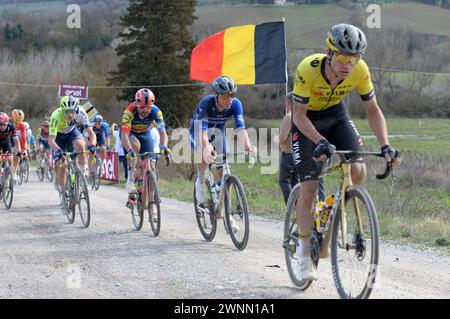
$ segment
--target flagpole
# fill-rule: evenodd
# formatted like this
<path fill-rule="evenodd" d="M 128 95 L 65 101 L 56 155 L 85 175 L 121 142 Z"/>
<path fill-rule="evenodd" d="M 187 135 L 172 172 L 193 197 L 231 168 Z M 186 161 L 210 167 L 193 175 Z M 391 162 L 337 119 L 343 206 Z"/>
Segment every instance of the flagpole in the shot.
<path fill-rule="evenodd" d="M 286 75 L 285 92 L 285 96 L 288 94 L 288 74 L 287 63 L 288 55 L 287 50 L 286 37 L 286 33 L 285 36 L 285 48 L 286 56 L 285 69 Z M 282 17 L 282 21 L 283 21 L 285 27 L 285 17 Z M 287 108 L 285 111 L 287 115 Z M 284 96 L 283 100 L 284 102 L 285 98 Z"/>

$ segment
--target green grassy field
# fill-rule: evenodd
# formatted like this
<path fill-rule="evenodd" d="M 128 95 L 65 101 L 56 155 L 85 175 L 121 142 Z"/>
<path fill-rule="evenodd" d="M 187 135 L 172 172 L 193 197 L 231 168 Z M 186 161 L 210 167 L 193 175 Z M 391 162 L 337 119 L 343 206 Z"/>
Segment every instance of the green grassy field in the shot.
<path fill-rule="evenodd" d="M 436 156 L 450 156 L 450 120 L 446 119 L 387 119 L 387 122 L 389 135 L 392 135 L 390 142 L 404 152 L 417 154 Z M 360 133 L 364 138 L 365 145 L 368 147 L 375 147 L 378 145 L 375 139 L 366 119 L 355 119 L 354 121 Z M 266 120 L 248 119 L 248 126 L 274 128 L 279 127 L 281 120 Z"/>
<path fill-rule="evenodd" d="M 398 241 L 426 244 L 430 246 L 441 246 L 450 245 L 450 189 L 449 177 L 450 165 L 447 160 L 450 156 L 450 120 L 438 119 L 391 119 L 388 123 L 391 134 L 400 135 L 413 135 L 425 138 L 436 137 L 432 139 L 419 139 L 415 137 L 392 139 L 392 143 L 403 151 L 403 166 L 398 172 L 394 183 L 390 178 L 384 181 L 379 181 L 373 176 L 383 170 L 383 162 L 370 162 L 366 186 L 373 198 L 378 210 L 380 227 L 383 238 L 392 238 Z M 247 164 L 232 164 L 232 172 L 239 177 L 245 187 L 251 213 L 272 219 L 283 220 L 285 206 L 278 183 L 278 173 L 267 175 L 261 174 L 261 166 L 257 165 L 250 169 Z M 161 192 L 166 196 L 192 202 L 193 192 L 193 182 L 174 177 L 170 182 L 161 178 Z M 336 191 L 338 184 L 338 176 L 332 176 L 326 178 L 326 185 L 327 193 L 332 193 Z M 250 120 L 259 127 L 278 127 L 280 120 Z M 370 135 L 370 130 L 367 124 L 367 120 L 355 120 L 362 135 Z M 366 140 L 368 147 L 377 148 L 375 140 Z M 443 249 L 450 253 L 450 246 Z"/>
<path fill-rule="evenodd" d="M 197 23 L 203 25 L 213 25 L 219 28 L 245 24 L 257 24 L 270 21 L 280 21 L 284 16 L 286 24 L 287 47 L 296 47 L 319 48 L 324 46 L 323 36 L 333 24 L 345 22 L 350 22 L 351 16 L 357 13 L 362 13 L 362 17 L 366 18 L 370 16 L 364 8 L 360 12 L 350 10 L 331 4 L 323 5 L 299 5 L 288 7 L 250 6 L 201 6 L 196 8 L 196 14 L 199 19 Z M 383 28 L 401 25 L 410 28 L 416 32 L 449 36 L 448 25 L 450 18 L 450 10 L 443 9 L 418 3 L 403 3 L 381 5 L 381 22 Z"/>

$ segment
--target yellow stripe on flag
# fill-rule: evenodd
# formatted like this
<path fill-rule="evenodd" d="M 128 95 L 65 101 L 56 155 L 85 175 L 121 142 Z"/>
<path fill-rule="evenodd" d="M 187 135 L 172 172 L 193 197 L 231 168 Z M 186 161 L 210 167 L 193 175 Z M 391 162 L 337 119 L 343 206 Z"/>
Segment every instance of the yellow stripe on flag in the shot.
<path fill-rule="evenodd" d="M 233 27 L 226 29 L 224 37 L 224 51 L 222 71 L 222 75 L 227 75 L 234 79 L 237 84 L 255 84 L 255 45 L 254 43 L 255 25 L 246 25 L 244 26 Z"/>

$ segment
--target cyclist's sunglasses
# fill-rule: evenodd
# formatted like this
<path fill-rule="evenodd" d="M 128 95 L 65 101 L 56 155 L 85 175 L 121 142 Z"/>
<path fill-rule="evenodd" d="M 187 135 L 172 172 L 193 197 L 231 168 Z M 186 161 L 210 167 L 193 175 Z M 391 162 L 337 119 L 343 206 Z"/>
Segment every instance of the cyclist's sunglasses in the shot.
<path fill-rule="evenodd" d="M 7 126 L 7 123 L 0 123 L 0 126 Z"/>
<path fill-rule="evenodd" d="M 142 112 L 146 111 L 150 111 L 151 109 L 151 107 L 148 107 L 141 105 L 138 104 L 138 110 Z"/>
<path fill-rule="evenodd" d="M 76 113 L 76 110 L 69 109 L 65 109 L 67 110 L 64 110 L 64 114 L 67 115 L 68 114 L 72 114 Z"/>
<path fill-rule="evenodd" d="M 357 65 L 361 58 L 361 55 L 346 55 L 341 53 L 335 52 L 334 52 L 336 59 L 339 63 L 344 64 L 344 65 L 350 63 L 352 66 Z"/>

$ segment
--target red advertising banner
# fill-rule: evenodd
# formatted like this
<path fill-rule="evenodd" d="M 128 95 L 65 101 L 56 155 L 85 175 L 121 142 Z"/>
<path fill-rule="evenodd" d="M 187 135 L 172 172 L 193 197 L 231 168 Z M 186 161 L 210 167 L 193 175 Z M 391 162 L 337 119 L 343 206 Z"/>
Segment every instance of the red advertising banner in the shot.
<path fill-rule="evenodd" d="M 59 97 L 62 97 L 67 95 L 71 96 L 84 100 L 88 98 L 88 86 L 83 85 L 71 84 L 60 84 L 59 87 Z"/>
<path fill-rule="evenodd" d="M 116 152 L 107 152 L 106 155 L 104 162 L 103 160 L 102 174 L 101 179 L 115 182 L 119 182 L 119 168 L 118 153 Z"/>

